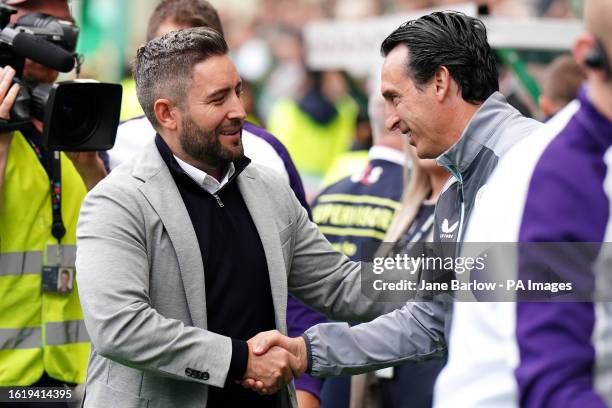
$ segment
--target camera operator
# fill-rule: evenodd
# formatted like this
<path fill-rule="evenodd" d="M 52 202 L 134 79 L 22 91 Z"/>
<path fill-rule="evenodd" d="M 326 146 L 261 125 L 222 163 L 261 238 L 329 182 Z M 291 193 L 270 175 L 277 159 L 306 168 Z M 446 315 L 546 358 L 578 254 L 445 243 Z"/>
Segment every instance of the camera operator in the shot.
<path fill-rule="evenodd" d="M 21 131 L 0 134 L 0 354 L 0 386 L 59 386 L 83 382 L 90 348 L 76 287 L 62 292 L 57 289 L 61 271 L 73 271 L 76 253 L 75 231 L 80 205 L 87 191 L 106 175 L 102 161 L 95 152 L 72 153 L 68 154 L 45 150 L 42 141 L 43 123 L 33 118 L 31 124 Z M 72 21 L 67 0 L 7 0 L 3 3 L 19 10 L 11 16 L 11 24 L 25 14 L 40 12 L 63 20 Z M 13 82 L 15 68 L 7 66 L 0 70 L 0 119 L 11 120 L 11 111 L 21 87 Z M 52 83 L 58 78 L 58 71 L 26 59 L 22 79 L 44 83 Z M 35 407 L 64 407 L 66 403 L 37 403 Z M 24 402 L 21 407 L 30 406 Z"/>

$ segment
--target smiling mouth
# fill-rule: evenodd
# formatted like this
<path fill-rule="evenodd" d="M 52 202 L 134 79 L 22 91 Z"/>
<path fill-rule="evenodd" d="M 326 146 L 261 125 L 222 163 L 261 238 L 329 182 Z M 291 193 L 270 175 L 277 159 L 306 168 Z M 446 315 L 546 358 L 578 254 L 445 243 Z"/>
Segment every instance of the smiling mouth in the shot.
<path fill-rule="evenodd" d="M 219 135 L 228 136 L 233 136 L 240 135 L 242 130 L 242 127 L 237 127 L 235 128 L 223 130 L 219 132 Z"/>

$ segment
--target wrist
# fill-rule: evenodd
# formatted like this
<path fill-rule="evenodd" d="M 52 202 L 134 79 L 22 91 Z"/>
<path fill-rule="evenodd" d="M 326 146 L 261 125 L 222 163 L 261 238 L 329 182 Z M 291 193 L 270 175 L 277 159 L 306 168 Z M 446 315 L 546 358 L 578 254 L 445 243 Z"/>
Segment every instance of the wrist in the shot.
<path fill-rule="evenodd" d="M 7 148 L 11 141 L 12 140 L 13 132 L 7 132 L 3 133 L 0 133 L 0 149 L 2 149 Z"/>
<path fill-rule="evenodd" d="M 300 360 L 300 373 L 305 373 L 303 372 L 309 373 L 311 368 L 311 359 L 310 344 L 307 337 L 304 333 L 302 336 L 296 338 L 298 345 L 298 356 Z"/>

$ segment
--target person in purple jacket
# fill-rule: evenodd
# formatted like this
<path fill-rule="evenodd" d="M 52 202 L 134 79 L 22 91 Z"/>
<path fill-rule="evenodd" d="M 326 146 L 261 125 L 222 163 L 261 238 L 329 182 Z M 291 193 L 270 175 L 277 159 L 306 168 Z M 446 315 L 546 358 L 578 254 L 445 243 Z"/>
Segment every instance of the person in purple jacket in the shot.
<path fill-rule="evenodd" d="M 435 395 L 437 406 L 480 406 L 541 408 L 546 407 L 600 408 L 612 405 L 612 308 L 610 287 L 612 227 L 612 72 L 610 68 L 612 49 L 612 9 L 608 0 L 587 0 L 585 7 L 585 32 L 575 41 L 574 56 L 586 71 L 587 80 L 578 97 L 536 133 L 516 146 L 492 175 L 471 219 L 465 241 L 480 242 L 520 242 L 514 278 L 526 283 L 544 277 L 539 273 L 541 266 L 551 266 L 549 277 L 560 283 L 573 283 L 572 292 L 550 294 L 548 299 L 528 288 L 515 302 L 497 303 L 457 303 L 454 310 L 452 334 L 449 343 L 449 361 L 439 378 Z M 524 296 L 529 296 L 546 302 L 530 302 Z M 601 302 L 591 302 L 595 294 Z"/>
<path fill-rule="evenodd" d="M 303 184 L 295 166 L 286 148 L 275 136 L 251 123 L 245 121 L 242 134 L 242 141 L 246 155 L 254 162 L 265 166 L 282 174 L 300 202 L 310 215 L 310 209 L 306 200 Z M 223 30 L 219 16 L 214 7 L 204 0 L 164 0 L 156 8 L 149 20 L 147 32 L 147 41 L 174 30 L 199 26 L 210 27 L 223 34 Z M 115 146 L 108 152 L 109 166 L 111 170 L 123 162 L 128 160 L 142 150 L 155 136 L 156 132 L 145 115 L 125 121 L 119 126 Z M 289 295 L 287 306 L 287 320 L 288 334 L 292 336 L 299 335 L 315 324 L 327 322 L 325 317 L 309 308 L 293 297 Z M 300 408 L 315 408 L 319 406 L 321 390 L 324 380 L 305 375 L 295 381 Z"/>
<path fill-rule="evenodd" d="M 609 57 L 612 53 L 612 10 L 609 0 L 588 0 L 585 7 L 585 21 L 588 32 L 575 41 L 574 56 L 585 68 L 588 80 L 587 86 L 580 92 L 577 103 L 567 109 L 575 111 L 564 127 L 548 145 L 541 155 L 532 175 L 519 232 L 519 242 L 612 242 L 610 210 L 612 187 L 612 76 Z M 518 384 L 520 405 L 527 407 L 605 407 L 612 403 L 612 387 L 610 367 L 612 340 L 610 336 L 610 305 L 581 302 L 560 302 L 540 303 L 518 302 L 516 314 L 516 332 L 520 361 L 515 373 Z M 600 273 L 610 274 L 610 270 L 597 270 L 602 256 L 606 256 L 605 246 L 590 260 L 593 280 Z M 529 270 L 519 268 L 519 278 L 529 277 Z M 596 334 L 596 324 L 605 329 Z"/>

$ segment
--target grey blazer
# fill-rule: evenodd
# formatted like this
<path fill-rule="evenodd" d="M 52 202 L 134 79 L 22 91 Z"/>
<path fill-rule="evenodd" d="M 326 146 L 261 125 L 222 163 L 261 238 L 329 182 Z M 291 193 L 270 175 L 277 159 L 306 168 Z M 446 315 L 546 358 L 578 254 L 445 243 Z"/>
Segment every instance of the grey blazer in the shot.
<path fill-rule="evenodd" d="M 77 229 L 77 280 L 86 326 L 92 341 L 92 348 L 87 375 L 85 407 L 206 407 L 208 386 L 222 387 L 226 380 L 231 357 L 231 338 L 208 331 L 205 292 L 205 273 L 196 236 L 180 194 L 154 143 L 150 143 L 139 156 L 117 168 L 88 194 L 83 204 Z M 334 250 L 313 224 L 283 178 L 268 169 L 251 164 L 237 178 L 238 185 L 261 238 L 268 265 L 277 329 L 286 334 L 286 308 L 288 291 L 314 308 L 337 320 L 366 321 L 392 309 L 392 305 L 373 302 L 360 294 L 360 266 Z M 282 407 L 297 407 L 294 388 L 290 385 L 281 391 Z"/>

